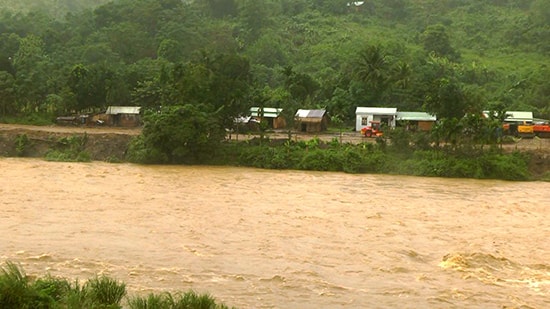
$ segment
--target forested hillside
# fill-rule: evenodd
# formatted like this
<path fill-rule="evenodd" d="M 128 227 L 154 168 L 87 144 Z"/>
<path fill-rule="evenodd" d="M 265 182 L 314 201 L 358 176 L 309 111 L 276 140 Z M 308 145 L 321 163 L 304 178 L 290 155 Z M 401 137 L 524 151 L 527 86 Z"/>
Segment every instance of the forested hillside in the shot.
<path fill-rule="evenodd" d="M 355 106 L 390 106 L 405 110 L 425 110 L 436 114 L 441 118 L 450 118 L 485 109 L 533 111 L 536 117 L 550 119 L 550 0 L 373 0 L 354 2 L 343 0 L 212 0 L 190 1 L 168 0 L 70 1 L 14 1 L 0 0 L 0 119 L 36 113 L 50 117 L 82 111 L 99 111 L 110 105 L 138 105 L 146 108 L 190 104 L 217 115 L 223 123 L 255 106 L 283 107 L 290 116 L 297 108 L 326 107 L 332 115 L 348 122 L 353 120 Z"/>
<path fill-rule="evenodd" d="M 52 16 L 62 18 L 67 12 L 77 12 L 87 8 L 97 7 L 102 4 L 109 2 L 108 0 L 0 0 L 0 8 L 14 12 L 27 12 L 35 10 L 39 10 L 47 13 Z"/>

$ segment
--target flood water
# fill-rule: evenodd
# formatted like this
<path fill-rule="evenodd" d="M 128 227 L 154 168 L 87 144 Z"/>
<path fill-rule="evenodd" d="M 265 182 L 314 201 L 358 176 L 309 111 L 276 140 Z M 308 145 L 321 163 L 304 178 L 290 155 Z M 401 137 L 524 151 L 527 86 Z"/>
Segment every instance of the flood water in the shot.
<path fill-rule="evenodd" d="M 99 274 L 105 274 L 126 283 L 130 295 L 146 295 L 152 292 L 194 290 L 201 293 L 208 292 L 220 302 L 241 308 L 550 308 L 550 183 L 493 181 L 267 170 L 224 167 L 144 166 L 127 164 L 89 163 L 56 163 L 33 159 L 0 158 L 0 262 L 12 261 L 20 264 L 28 275 L 42 276 L 49 274 L 70 279 L 85 280 Z"/>

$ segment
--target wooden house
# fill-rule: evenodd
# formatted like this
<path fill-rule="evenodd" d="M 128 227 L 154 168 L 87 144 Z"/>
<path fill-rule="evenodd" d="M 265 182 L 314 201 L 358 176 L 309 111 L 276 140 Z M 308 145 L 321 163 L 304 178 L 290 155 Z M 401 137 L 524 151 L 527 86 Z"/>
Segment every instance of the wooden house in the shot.
<path fill-rule="evenodd" d="M 296 130 L 303 132 L 319 132 L 327 130 L 329 121 L 328 115 L 325 109 L 314 109 L 310 110 L 304 109 L 298 109 L 297 113 L 296 111 L 294 122 Z"/>
<path fill-rule="evenodd" d="M 103 117 L 99 117 L 99 119 L 104 119 L 107 125 L 111 126 L 130 127 L 135 127 L 141 125 L 140 114 L 140 107 L 136 106 L 109 106 L 106 111 Z"/>
<path fill-rule="evenodd" d="M 396 119 L 397 124 L 411 131 L 430 131 L 437 119 L 436 116 L 425 112 L 407 112 L 397 112 Z"/>
<path fill-rule="evenodd" d="M 250 116 L 259 123 L 263 122 L 267 122 L 267 127 L 273 129 L 280 129 L 286 127 L 286 120 L 282 115 L 283 109 L 281 108 L 263 107 L 250 107 Z"/>

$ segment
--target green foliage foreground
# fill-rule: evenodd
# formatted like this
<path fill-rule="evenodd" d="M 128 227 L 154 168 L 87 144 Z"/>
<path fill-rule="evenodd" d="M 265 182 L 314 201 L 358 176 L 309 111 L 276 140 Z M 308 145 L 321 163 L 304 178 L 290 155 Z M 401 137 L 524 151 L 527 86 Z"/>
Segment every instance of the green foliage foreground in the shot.
<path fill-rule="evenodd" d="M 530 178 L 528 168 L 529 156 L 518 152 L 510 153 L 502 153 L 497 150 L 478 151 L 468 154 L 444 149 L 413 150 L 409 152 L 396 151 L 395 147 L 389 146 L 383 142 L 378 144 L 366 143 L 357 145 L 349 144 L 342 144 L 334 141 L 330 143 L 288 142 L 279 147 L 265 146 L 233 145 L 231 151 L 239 165 L 264 168 L 291 169 L 325 171 L 340 171 L 350 173 L 372 173 L 461 178 L 519 180 L 526 180 Z"/>
<path fill-rule="evenodd" d="M 403 150 L 397 145 L 387 144 L 386 140 L 381 139 L 377 143 L 341 144 L 335 139 L 330 142 L 325 142 L 316 138 L 305 141 L 254 139 L 242 142 L 228 142 L 221 145 L 210 159 L 201 162 L 205 164 L 242 166 L 260 168 L 342 172 L 351 173 L 371 173 L 463 178 L 517 180 L 530 180 L 531 176 L 528 168 L 530 158 L 528 154 L 518 152 L 506 153 L 496 147 L 492 147 L 486 150 L 444 147 L 438 148 L 416 149 L 412 146 Z"/>
<path fill-rule="evenodd" d="M 217 304 L 213 298 L 206 294 L 200 295 L 192 291 L 181 294 L 164 293 L 160 294 L 151 294 L 146 297 L 127 297 L 126 285 L 108 277 L 102 276 L 93 278 L 81 285 L 78 281 L 71 283 L 65 279 L 48 276 L 32 280 L 23 272 L 22 268 L 8 261 L 5 266 L 0 269 L 0 308 L 66 308 L 70 309 L 91 308 L 113 309 L 120 308 L 143 309 L 185 308 L 190 309 L 224 309 L 229 307 L 223 304 Z"/>

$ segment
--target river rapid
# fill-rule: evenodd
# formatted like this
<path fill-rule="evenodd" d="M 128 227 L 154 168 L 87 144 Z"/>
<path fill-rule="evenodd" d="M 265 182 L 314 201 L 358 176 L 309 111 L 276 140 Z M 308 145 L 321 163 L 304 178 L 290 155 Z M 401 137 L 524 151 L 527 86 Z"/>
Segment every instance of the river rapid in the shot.
<path fill-rule="evenodd" d="M 41 276 L 48 274 L 81 281 L 102 273 L 126 283 L 129 295 L 193 290 L 212 294 L 219 302 L 242 308 L 550 308 L 550 183 L 490 181 L 378 175 L 354 175 L 339 173 L 267 170 L 227 167 L 150 166 L 102 163 L 56 163 L 34 159 L 0 158 L 0 262 L 12 261 L 20 264 L 28 275 Z"/>

